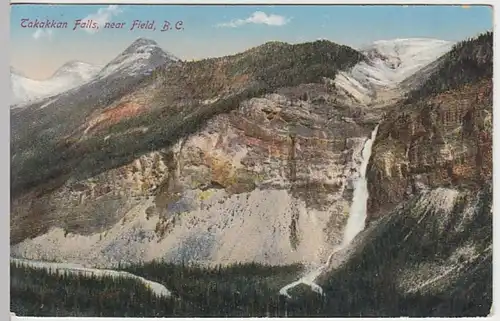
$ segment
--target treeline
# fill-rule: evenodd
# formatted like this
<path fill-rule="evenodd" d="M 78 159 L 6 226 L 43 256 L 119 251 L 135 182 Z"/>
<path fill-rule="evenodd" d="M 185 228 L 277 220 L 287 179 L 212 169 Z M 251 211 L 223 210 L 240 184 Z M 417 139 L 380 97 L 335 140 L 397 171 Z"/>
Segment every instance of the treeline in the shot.
<path fill-rule="evenodd" d="M 298 265 L 284 266 L 280 267 L 255 264 L 237 264 L 226 267 L 203 268 L 191 265 L 177 265 L 154 262 L 143 265 L 129 266 L 125 270 L 165 285 L 173 294 L 171 298 L 158 297 L 135 280 L 109 277 L 98 277 L 69 274 L 52 274 L 47 271 L 11 264 L 11 311 L 22 316 L 36 316 L 119 317 L 164 317 L 168 316 L 189 317 L 203 316 L 222 317 L 265 317 L 318 315 L 321 310 L 322 300 L 317 294 L 312 295 L 310 300 L 302 299 L 294 303 L 279 295 L 279 288 L 297 279 L 302 268 Z"/>
<path fill-rule="evenodd" d="M 246 79 L 248 86 L 255 85 L 252 81 L 257 81 L 257 87 L 264 87 L 271 92 L 282 87 L 289 87 L 309 83 L 320 82 L 322 77 L 334 78 L 339 70 L 346 70 L 367 59 L 362 53 L 350 47 L 325 40 L 316 41 L 297 44 L 291 44 L 275 41 L 271 41 L 238 54 L 215 58 L 209 58 L 193 62 L 189 62 L 182 64 L 176 64 L 174 68 L 169 65 L 163 66 L 154 71 L 153 78 L 161 77 L 167 79 L 166 83 L 171 83 L 175 80 L 176 84 L 183 83 L 184 79 L 194 80 L 196 87 L 203 88 L 220 81 L 220 72 L 229 81 Z M 176 77 L 181 79 L 174 79 L 170 77 Z"/>
<path fill-rule="evenodd" d="M 242 101 L 271 93 L 282 87 L 291 87 L 301 84 L 320 82 L 322 77 L 334 78 L 339 70 L 347 70 L 366 58 L 359 52 L 349 47 L 326 41 L 317 41 L 295 45 L 273 42 L 262 45 L 236 55 L 187 63 L 177 63 L 156 68 L 152 75 L 139 79 L 131 79 L 125 90 L 111 96 L 105 103 L 109 103 L 126 93 L 130 93 L 149 84 L 156 77 L 165 78 L 161 94 L 155 93 L 154 106 L 150 112 L 121 121 L 99 134 L 95 134 L 78 143 L 56 144 L 53 138 L 58 135 L 58 124 L 74 123 L 77 128 L 82 115 L 69 112 L 64 109 L 57 115 L 58 123 L 54 123 L 53 117 L 44 119 L 51 129 L 51 136 L 37 134 L 36 145 L 24 139 L 11 143 L 11 150 L 16 151 L 30 149 L 36 156 L 16 162 L 12 170 L 15 174 L 11 180 L 11 194 L 19 195 L 34 187 L 50 182 L 55 189 L 71 177 L 75 179 L 84 179 L 110 169 L 124 165 L 143 154 L 157 149 L 170 147 L 183 137 L 203 128 L 207 121 L 220 114 L 226 113 L 238 108 Z M 123 131 L 143 125 L 149 128 L 148 133 L 120 135 Z M 220 95 L 224 97 L 208 106 L 196 103 L 196 99 L 207 99 Z M 99 97 L 78 105 L 78 110 L 89 110 Z M 108 84 L 109 90 L 123 85 Z M 24 114 L 15 117 L 19 123 L 21 117 L 28 117 Z M 102 140 L 108 135 L 112 135 L 109 140 Z"/>
<path fill-rule="evenodd" d="M 192 265 L 179 265 L 157 262 L 145 263 L 147 264 L 127 267 L 127 271 L 146 278 L 163 284 L 178 297 L 182 300 L 191 302 L 198 315 L 215 316 L 278 316 L 297 313 L 294 309 L 289 307 L 284 297 L 279 297 L 279 291 L 283 286 L 296 280 L 299 276 L 303 269 L 300 265 L 278 266 L 263 265 L 254 263 L 244 264 L 235 264 L 224 267 L 220 266 L 211 268 Z"/>
<path fill-rule="evenodd" d="M 409 93 L 407 99 L 407 103 L 413 103 L 424 97 L 437 94 L 458 88 L 463 85 L 469 83 L 485 78 L 493 78 L 493 32 L 487 32 L 477 37 L 460 42 L 453 46 L 452 50 L 443 56 L 437 70 L 417 89 Z"/>
<path fill-rule="evenodd" d="M 261 84 L 265 84 L 272 91 L 282 87 L 290 87 L 302 84 L 321 82 L 321 77 L 335 78 L 339 70 L 346 70 L 366 59 L 363 54 L 347 46 L 340 45 L 326 40 L 317 41 L 292 45 L 278 42 L 271 42 L 252 49 L 241 54 L 241 58 L 234 63 L 231 71 L 235 74 L 249 74 L 254 76 Z"/>
<path fill-rule="evenodd" d="M 11 309 L 17 316 L 62 317 L 70 316 L 79 317 L 138 317 L 175 315 L 175 310 L 184 307 L 176 302 L 174 298 L 164 298 L 158 297 L 135 280 L 124 278 L 83 276 L 67 273 L 61 274 L 51 273 L 45 270 L 22 266 L 11 263 L 10 267 L 11 279 L 10 285 Z"/>

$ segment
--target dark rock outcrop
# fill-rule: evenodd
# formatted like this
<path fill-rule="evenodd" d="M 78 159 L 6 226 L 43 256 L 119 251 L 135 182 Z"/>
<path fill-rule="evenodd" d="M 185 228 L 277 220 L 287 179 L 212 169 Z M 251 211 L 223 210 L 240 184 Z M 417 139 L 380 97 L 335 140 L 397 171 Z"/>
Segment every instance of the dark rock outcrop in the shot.
<path fill-rule="evenodd" d="M 372 151 L 372 156 L 367 171 L 369 191 L 368 211 L 369 221 L 381 216 L 418 191 L 439 187 L 450 187 L 476 190 L 492 178 L 492 81 L 487 79 L 476 84 L 466 85 L 459 89 L 440 94 L 416 104 L 405 105 L 387 115 L 380 125 Z"/>
<path fill-rule="evenodd" d="M 306 290 L 289 303 L 289 310 L 301 310 L 295 307 L 308 307 L 305 312 L 300 312 L 296 315 L 313 315 L 371 317 L 483 317 L 490 314 L 492 305 L 492 243 L 493 238 L 492 217 L 492 182 L 486 184 L 477 192 L 461 192 L 451 189 L 439 188 L 423 192 L 406 201 L 362 232 L 351 246 L 332 258 L 331 271 L 323 274 L 317 282 L 323 289 L 325 296 L 318 299 L 317 294 Z"/>
<path fill-rule="evenodd" d="M 409 93 L 407 100 L 389 109 L 379 127 L 367 173 L 369 193 L 368 208 L 368 222 L 386 214 L 398 204 L 421 190 L 443 187 L 476 190 L 492 179 L 492 129 L 493 97 L 492 70 L 492 33 L 487 33 L 474 39 L 462 42 L 454 46 L 453 50 L 441 57 L 435 65 L 435 69 L 427 72 L 426 79 L 420 86 Z"/>
<path fill-rule="evenodd" d="M 176 62 L 156 69 L 129 92 L 98 108 L 89 108 L 87 115 L 63 130 L 55 129 L 43 149 L 37 146 L 35 156 L 13 147 L 18 163 L 14 164 L 11 241 L 13 245 L 26 241 L 13 248 L 14 253 L 27 257 L 60 258 L 105 264 L 118 259 L 136 262 L 165 256 L 169 259 L 197 260 L 201 257 L 210 262 L 254 261 L 278 263 L 320 259 L 329 248 L 340 241 L 341 230 L 347 218 L 350 199 L 350 179 L 356 175 L 363 141 L 374 127 L 373 123 L 363 123 L 368 113 L 361 112 L 362 106 L 349 106 L 337 101 L 335 88 L 323 80 L 365 58 L 352 49 L 329 42 L 321 41 L 297 45 L 269 43 L 238 55 L 189 63 Z M 233 251 L 242 228 L 256 234 L 252 245 L 243 250 Z M 72 235 L 83 238 L 93 245 L 86 248 L 69 246 Z M 211 240 L 203 249 L 203 255 L 195 253 L 203 240 Z M 22 136 L 13 141 L 16 148 L 27 144 Z M 196 240 L 178 244 L 182 238 Z M 55 106 L 43 108 L 48 114 Z M 270 196 L 284 199 L 271 202 Z M 198 234 L 206 234 L 205 238 L 194 238 Z M 269 220 L 276 226 L 266 226 Z"/>

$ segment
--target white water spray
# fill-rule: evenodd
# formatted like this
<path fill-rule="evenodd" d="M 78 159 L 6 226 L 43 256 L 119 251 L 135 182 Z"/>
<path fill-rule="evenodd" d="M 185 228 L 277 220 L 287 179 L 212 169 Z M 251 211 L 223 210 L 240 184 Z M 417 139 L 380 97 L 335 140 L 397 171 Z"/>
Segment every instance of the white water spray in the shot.
<path fill-rule="evenodd" d="M 300 284 L 304 284 L 310 286 L 313 291 L 322 295 L 323 295 L 323 291 L 321 287 L 315 283 L 316 279 L 330 264 L 334 254 L 349 245 L 354 238 L 365 228 L 365 222 L 367 213 L 368 187 L 367 189 L 366 171 L 372 150 L 372 146 L 378 130 L 379 125 L 377 125 L 371 134 L 371 137 L 365 143 L 362 152 L 362 160 L 359 172 L 359 176 L 354 185 L 354 191 L 348 219 L 346 226 L 344 230 L 343 240 L 340 246 L 337 247 L 328 258 L 326 264 L 305 274 L 302 278 L 283 287 L 279 292 L 282 295 L 290 298 L 292 297 L 288 294 L 288 290 Z"/>
<path fill-rule="evenodd" d="M 365 142 L 362 152 L 362 163 L 359 172 L 359 176 L 354 185 L 354 191 L 348 219 L 344 232 L 342 247 L 347 246 L 356 236 L 360 232 L 365 229 L 365 223 L 367 212 L 368 189 L 367 185 L 366 172 L 368 164 L 372 151 L 372 146 L 378 130 L 378 124 L 371 134 L 371 138 Z"/>

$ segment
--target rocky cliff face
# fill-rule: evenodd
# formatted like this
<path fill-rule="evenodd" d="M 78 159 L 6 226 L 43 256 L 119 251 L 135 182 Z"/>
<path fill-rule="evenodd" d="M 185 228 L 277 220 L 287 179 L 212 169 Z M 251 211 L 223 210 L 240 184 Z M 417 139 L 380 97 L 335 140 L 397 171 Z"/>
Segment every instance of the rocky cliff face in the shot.
<path fill-rule="evenodd" d="M 387 107 L 373 108 L 358 103 L 337 89 L 332 81 L 338 71 L 364 60 L 351 50 L 325 42 L 303 45 L 267 44 L 238 55 L 192 63 L 175 62 L 157 69 L 120 97 L 88 108 L 83 117 L 73 116 L 71 126 L 53 127 L 54 117 L 70 113 L 57 104 L 35 111 L 36 105 L 15 117 L 17 135 L 13 144 L 13 191 L 11 226 L 12 254 L 30 259 L 70 261 L 97 266 L 162 259 L 173 262 L 190 261 L 211 264 L 242 262 L 277 264 L 323 262 L 340 242 L 352 200 L 353 181 L 358 175 L 363 144 L 375 127 L 380 122 L 366 176 L 368 181 L 368 221 L 375 220 L 418 193 L 440 187 L 474 191 L 491 179 L 491 154 L 492 92 L 491 79 L 463 83 L 436 95 Z M 45 115 L 36 126 L 47 129 L 37 138 L 45 143 L 35 146 L 26 139 L 20 119 L 33 119 L 38 113 Z M 379 122 L 379 113 L 384 110 L 386 117 Z"/>
<path fill-rule="evenodd" d="M 135 262 L 160 258 L 170 261 L 195 261 L 203 263 L 258 262 L 277 264 L 320 261 L 339 242 L 347 217 L 352 194 L 352 179 L 357 175 L 363 143 L 374 127 L 373 123 L 363 123 L 362 107 L 347 108 L 336 103 L 326 84 L 311 85 L 279 89 L 277 93 L 243 101 L 238 109 L 211 119 L 201 130 L 179 140 L 175 145 L 148 153 L 123 166 L 80 180 L 71 179 L 47 193 L 37 195 L 33 192 L 17 199 L 13 205 L 12 228 L 13 240 L 23 241 L 12 247 L 12 253 L 28 258 L 50 260 L 75 261 L 86 264 L 109 265 L 121 262 Z M 82 137 L 89 139 L 88 135 L 99 130 L 95 126 Z M 137 128 L 146 133 L 148 128 Z M 106 135 L 103 140 L 113 139 Z"/>
<path fill-rule="evenodd" d="M 305 302 L 325 315 L 411 316 L 486 314 L 491 304 L 492 182 L 492 123 L 491 34 L 458 46 L 400 86 L 412 91 L 405 100 L 392 104 L 404 91 L 398 87 L 359 100 L 335 78 L 368 58 L 350 48 L 323 41 L 297 45 L 269 43 L 237 55 L 191 63 L 178 61 L 139 41 L 115 61 L 119 72 L 65 94 L 46 106 L 34 104 L 13 114 L 12 152 L 11 254 L 28 259 L 69 262 L 99 267 L 156 260 L 178 263 L 224 264 L 254 262 L 275 265 L 298 263 L 322 264 L 309 284 L 323 289 L 327 298 L 320 301 L 304 290 Z M 366 174 L 368 193 L 367 214 L 364 209 L 366 192 L 363 179 L 358 223 L 362 227 L 366 213 L 369 227 L 342 245 L 342 236 L 352 203 L 354 182 L 358 178 L 364 143 L 376 127 L 376 136 L 365 156 L 371 155 Z M 138 51 L 140 60 L 132 78 L 127 77 L 129 54 Z M 104 82 L 108 88 L 103 95 L 92 96 Z"/>
<path fill-rule="evenodd" d="M 13 254 L 34 259 L 72 261 L 94 265 L 103 265 L 159 259 L 176 262 L 191 261 L 202 263 L 260 262 L 274 264 L 321 261 L 340 239 L 341 231 L 347 218 L 352 189 L 351 179 L 358 170 L 363 143 L 375 126 L 376 114 L 356 104 L 346 105 L 328 79 L 334 78 L 338 70 L 350 68 L 365 57 L 353 49 L 326 41 L 302 44 L 269 43 L 236 55 L 190 63 L 174 62 L 165 54 L 159 55 L 169 62 L 153 70 L 139 69 L 148 75 L 134 74 L 135 84 L 119 94 L 104 99 L 92 99 L 75 90 L 62 98 L 85 103 L 76 113 L 57 101 L 41 109 L 34 105 L 13 116 L 13 136 L 11 241 Z M 120 66 L 132 52 L 143 61 L 144 52 L 135 53 L 146 44 L 133 45 L 117 58 Z M 25 130 L 26 120 L 38 119 L 35 125 Z M 34 131 L 38 133 L 36 143 L 27 140 Z M 106 87 L 115 88 L 110 81 Z"/>
<path fill-rule="evenodd" d="M 492 180 L 492 123 L 493 101 L 492 66 L 492 33 L 487 33 L 474 39 L 457 44 L 452 51 L 445 55 L 432 65 L 434 69 L 427 68 L 421 76 L 424 80 L 417 89 L 410 92 L 407 100 L 386 110 L 386 115 L 380 124 L 367 174 L 369 184 L 368 219 L 370 221 L 386 214 L 398 204 L 421 191 L 439 187 L 454 188 L 474 191 Z M 416 79 L 410 79 L 413 84 Z"/>
<path fill-rule="evenodd" d="M 397 204 L 419 191 L 439 187 L 452 187 L 468 189 L 476 189 L 492 178 L 492 79 L 486 79 L 478 83 L 464 86 L 458 89 L 443 93 L 416 104 L 404 105 L 389 113 L 381 123 L 373 149 L 371 161 L 367 173 L 370 197 L 368 203 L 369 219 L 372 220 L 386 213 Z"/>
<path fill-rule="evenodd" d="M 361 233 L 352 245 L 331 259 L 330 271 L 320 277 L 318 281 L 326 294 L 321 299 L 310 293 L 303 293 L 297 298 L 297 302 L 309 300 L 317 303 L 318 310 L 327 315 L 360 315 L 368 317 L 444 317 L 487 316 L 491 313 L 492 295 L 492 185 L 489 181 L 477 191 L 463 191 L 442 187 L 418 193 L 382 217 Z"/>

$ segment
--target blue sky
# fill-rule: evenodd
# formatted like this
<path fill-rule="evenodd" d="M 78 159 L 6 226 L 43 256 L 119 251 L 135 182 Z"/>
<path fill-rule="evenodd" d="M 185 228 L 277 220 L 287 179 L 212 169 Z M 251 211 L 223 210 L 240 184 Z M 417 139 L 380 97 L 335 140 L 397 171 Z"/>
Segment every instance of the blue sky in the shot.
<path fill-rule="evenodd" d="M 237 6 L 223 6 L 137 5 L 101 6 L 91 5 L 11 5 L 11 64 L 30 76 L 37 78 L 47 77 L 66 61 L 79 60 L 97 64 L 104 64 L 112 59 L 137 37 L 146 37 L 157 41 L 162 48 L 183 59 L 197 59 L 236 53 L 271 40 L 277 40 L 293 43 L 311 41 L 322 38 L 357 48 L 376 40 L 387 39 L 421 37 L 458 41 L 493 28 L 493 10 L 489 7 L 472 6 L 466 9 L 460 6 L 368 6 L 353 5 L 335 6 L 285 6 L 281 5 Z M 90 18 L 97 21 L 126 22 L 124 29 L 100 29 L 96 32 L 72 29 L 76 19 Z M 54 19 L 68 22 L 68 29 L 42 29 L 21 27 L 22 18 L 34 20 Z M 129 31 L 130 27 L 134 19 L 156 21 L 156 31 Z M 172 22 L 183 21 L 184 30 L 160 32 L 164 19 Z"/>

